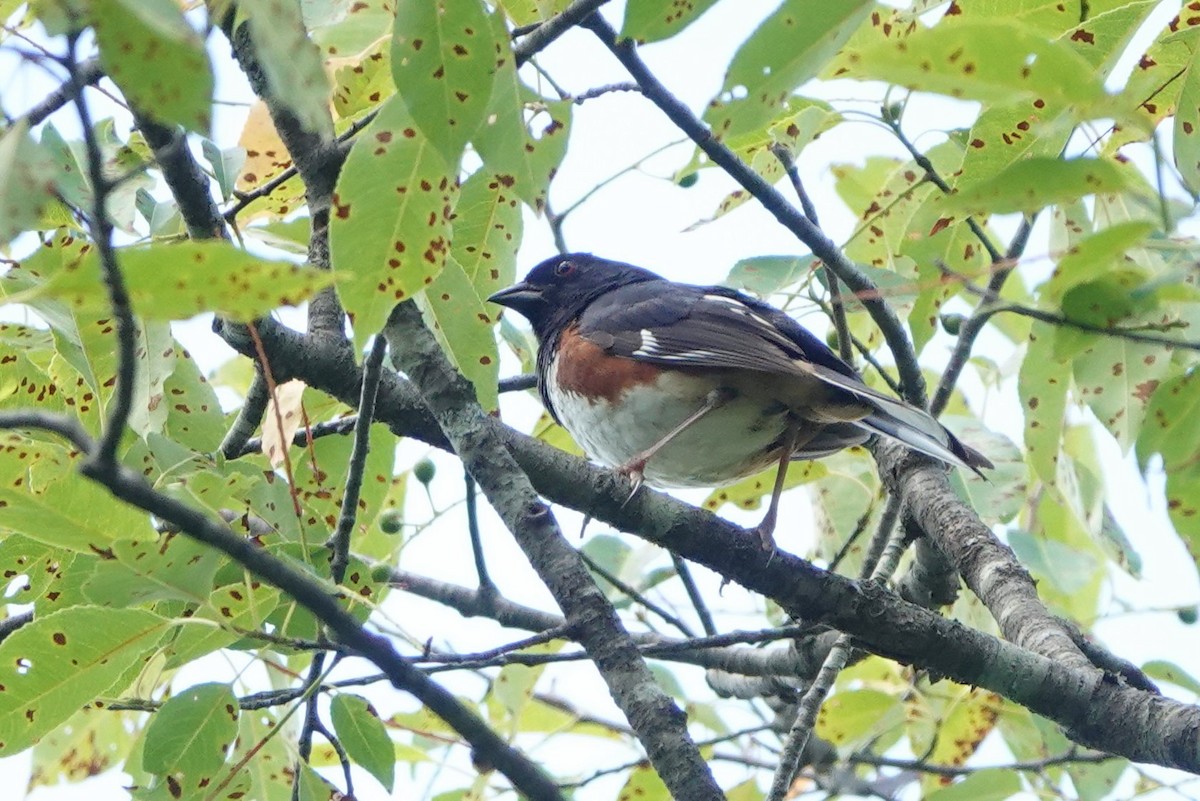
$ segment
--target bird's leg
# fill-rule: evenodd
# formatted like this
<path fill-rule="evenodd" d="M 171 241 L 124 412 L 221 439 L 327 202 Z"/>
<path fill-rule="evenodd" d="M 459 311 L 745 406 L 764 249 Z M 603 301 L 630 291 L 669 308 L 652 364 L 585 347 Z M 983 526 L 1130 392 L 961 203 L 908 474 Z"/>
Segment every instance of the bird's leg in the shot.
<path fill-rule="evenodd" d="M 810 433 L 803 435 L 801 429 L 802 420 L 792 420 L 785 432 L 774 485 L 767 513 L 754 530 L 759 536 L 763 550 L 769 551 L 773 555 L 776 549 L 773 533 L 777 523 L 779 504 L 791 458 L 796 449 L 806 444 L 819 429 L 819 426 L 813 426 Z"/>
<path fill-rule="evenodd" d="M 643 482 L 645 467 L 649 459 L 685 430 L 709 413 L 719 408 L 735 396 L 735 391 L 728 388 L 717 388 L 708 393 L 704 403 L 699 409 L 652 445 L 623 464 L 615 468 L 616 472 L 628 478 L 632 484 L 632 489 L 626 503 L 633 497 Z"/>

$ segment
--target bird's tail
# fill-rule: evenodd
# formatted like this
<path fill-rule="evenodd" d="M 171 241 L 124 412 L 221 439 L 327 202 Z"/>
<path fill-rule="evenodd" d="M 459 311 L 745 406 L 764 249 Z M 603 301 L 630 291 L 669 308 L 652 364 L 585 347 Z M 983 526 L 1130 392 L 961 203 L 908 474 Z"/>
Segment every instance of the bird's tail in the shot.
<path fill-rule="evenodd" d="M 994 468 L 993 464 L 984 455 L 965 445 L 927 412 L 868 387 L 856 376 L 847 375 L 824 366 L 807 362 L 798 363 L 798 369 L 849 393 L 867 404 L 873 411 L 861 419 L 849 421 L 870 432 L 886 436 L 922 453 L 952 464 L 969 469 L 982 477 L 981 468 Z"/>
<path fill-rule="evenodd" d="M 993 463 L 982 454 L 964 444 L 953 434 L 931 416 L 920 410 L 890 399 L 871 398 L 876 411 L 856 423 L 865 429 L 893 439 L 917 451 L 948 463 L 969 469 L 982 477 L 981 468 L 994 468 Z"/>

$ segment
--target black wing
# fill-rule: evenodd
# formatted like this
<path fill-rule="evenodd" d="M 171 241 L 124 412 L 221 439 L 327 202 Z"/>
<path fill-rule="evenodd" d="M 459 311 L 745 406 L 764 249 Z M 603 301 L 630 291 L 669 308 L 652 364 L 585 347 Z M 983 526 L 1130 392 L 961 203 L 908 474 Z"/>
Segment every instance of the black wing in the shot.
<path fill-rule="evenodd" d="M 818 381 L 830 391 L 829 401 L 863 409 L 857 424 L 870 431 L 895 438 L 915 449 L 948 462 L 973 469 L 992 466 L 986 458 L 965 446 L 926 412 L 868 387 L 851 367 L 840 359 L 828 346 L 781 311 L 734 290 L 722 287 L 697 287 L 656 280 L 616 288 L 589 305 L 580 318 L 580 334 L 615 355 L 669 367 L 746 370 Z"/>

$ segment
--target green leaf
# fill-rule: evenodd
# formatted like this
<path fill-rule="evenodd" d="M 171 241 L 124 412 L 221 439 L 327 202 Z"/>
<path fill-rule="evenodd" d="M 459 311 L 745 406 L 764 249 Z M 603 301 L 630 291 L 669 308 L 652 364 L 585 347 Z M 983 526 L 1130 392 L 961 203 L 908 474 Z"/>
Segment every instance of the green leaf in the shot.
<path fill-rule="evenodd" d="M 163 385 L 163 396 L 167 411 L 164 433 L 177 443 L 198 453 L 214 453 L 223 439 L 226 428 L 224 415 L 215 391 L 201 372 L 189 353 L 177 345 L 175 367 Z"/>
<path fill-rule="evenodd" d="M 1167 473 L 1166 488 L 1166 499 L 1168 514 L 1177 532 L 1195 561 L 1200 565 L 1200 470 L 1193 466 L 1190 470 L 1175 470 Z"/>
<path fill-rule="evenodd" d="M 381 330 L 395 304 L 411 298 L 431 284 L 445 265 L 450 235 L 449 221 L 457 190 L 455 177 L 438 151 L 414 124 L 406 107 L 396 96 L 383 105 L 376 120 L 358 137 L 342 169 L 335 192 L 330 227 L 332 259 L 338 270 L 355 278 L 339 284 L 339 295 L 353 323 L 356 344 L 361 347 L 371 335 Z"/>
<path fill-rule="evenodd" d="M 347 693 L 340 693 L 332 699 L 330 710 L 332 722 L 337 735 L 350 758 L 374 776 L 390 793 L 393 789 L 395 761 L 393 744 L 385 726 L 369 703 L 362 697 Z"/>
<path fill-rule="evenodd" d="M 1200 193 L 1200 69 L 1197 65 L 1198 60 L 1194 55 L 1191 62 L 1182 78 L 1174 121 L 1172 142 L 1174 162 L 1184 184 L 1193 195 Z"/>
<path fill-rule="evenodd" d="M 1021 792 L 1022 786 L 1019 775 L 1011 770 L 985 768 L 969 775 L 962 780 L 927 795 L 927 801 L 1006 801 Z"/>
<path fill-rule="evenodd" d="M 201 140 L 201 149 L 204 157 L 209 163 L 221 194 L 221 199 L 228 200 L 231 196 L 236 179 L 246 159 L 246 153 L 240 148 L 235 147 L 223 149 L 207 138 Z"/>
<path fill-rule="evenodd" d="M 498 5 L 516 26 L 523 26 L 543 21 L 557 14 L 569 4 L 569 0 L 499 0 Z"/>
<path fill-rule="evenodd" d="M 1156 230 L 1153 224 L 1143 221 L 1131 221 L 1117 224 L 1081 238 L 1069 248 L 1058 262 L 1051 277 L 1039 290 L 1043 298 L 1052 303 L 1060 300 L 1066 291 L 1080 284 L 1100 277 L 1115 266 L 1123 263 L 1127 251 L 1142 244 Z"/>
<path fill-rule="evenodd" d="M 44 211 L 54 197 L 55 183 L 48 178 L 56 172 L 48 155 L 28 134 L 28 122 L 22 119 L 8 128 L 0 139 L 0 244 L 6 244 L 22 232 L 38 227 Z"/>
<path fill-rule="evenodd" d="M 68 454 L 57 446 L 29 440 L 12 431 L 0 438 L 0 475 L 11 477 L 0 490 L 0 531 L 21 533 L 48 545 L 87 554 L 104 553 L 110 544 L 119 537 L 150 529 L 149 519 L 144 514 L 128 506 L 113 503 L 111 494 L 97 485 L 76 476 L 71 469 L 83 458 L 79 453 Z"/>
<path fill-rule="evenodd" d="M 1130 762 L 1117 758 L 1094 764 L 1081 763 L 1075 764 L 1067 763 L 1066 769 L 1079 795 L 1080 801 L 1099 801 L 1110 796 L 1128 767 Z"/>
<path fill-rule="evenodd" d="M 392 69 L 397 89 L 417 125 L 449 165 L 457 165 L 466 144 L 483 121 L 497 76 L 497 57 L 512 61 L 506 45 L 493 40 L 494 29 L 481 3 L 472 0 L 398 0 L 392 46 Z"/>
<path fill-rule="evenodd" d="M 986 479 L 964 470 L 952 471 L 952 481 L 984 521 L 990 524 L 1007 522 L 1017 515 L 1028 500 L 1027 470 L 1024 457 L 1017 445 L 1004 435 L 991 431 L 974 418 L 945 416 L 941 420 L 961 439 L 986 455 L 995 465 L 995 470 L 988 470 Z"/>
<path fill-rule="evenodd" d="M 76 607 L 38 618 L 0 641 L 0 756 L 14 754 L 32 745 L 86 704 L 107 692 L 155 648 L 167 625 L 164 619 L 143 610 Z"/>
<path fill-rule="evenodd" d="M 1100 421 L 1112 434 L 1124 450 L 1136 440 L 1153 394 L 1170 369 L 1170 359 L 1160 346 L 1139 343 L 1117 338 L 1101 338 L 1073 359 L 1073 376 L 1080 395 Z"/>
<path fill-rule="evenodd" d="M 1090 195 L 1119 193 L 1128 188 L 1129 182 L 1124 172 L 1110 160 L 1079 158 L 1066 160 L 1046 157 L 1033 157 L 1016 162 L 993 177 L 978 183 L 960 184 L 960 190 L 950 201 L 950 207 L 966 213 L 980 214 L 1037 211 L 1049 205 L 1065 203 Z"/>
<path fill-rule="evenodd" d="M 168 699 L 154 715 L 147 729 L 142 754 L 142 765 L 145 770 L 162 775 L 181 773 L 191 779 L 204 776 L 212 776 L 222 765 L 237 733 L 239 712 L 238 701 L 226 683 L 206 683 L 190 687 Z"/>
<path fill-rule="evenodd" d="M 742 509 L 752 510 L 761 508 L 763 498 L 771 494 L 775 481 L 777 468 L 773 467 L 728 486 L 714 490 L 703 502 L 705 508 L 715 511 L 725 504 L 733 504 Z M 820 479 L 827 475 L 827 471 L 823 463 L 818 461 L 809 461 L 800 463 L 792 463 L 789 467 L 784 486 L 785 490 Z"/>
<path fill-rule="evenodd" d="M 752 293 L 760 297 L 765 298 L 794 284 L 812 269 L 814 257 L 780 256 L 765 255 L 745 258 L 734 264 L 725 280 L 724 285 Z"/>
<path fill-rule="evenodd" d="M 1171 683 L 1196 695 L 1200 696 L 1200 682 L 1182 667 L 1172 662 L 1164 660 L 1152 660 L 1142 665 L 1143 672 L 1150 678 Z"/>
<path fill-rule="evenodd" d="M 248 18 L 249 32 L 254 43 L 256 56 L 267 78 L 272 98 L 292 112 L 305 130 L 325 136 L 333 135 L 329 107 L 331 89 L 320 52 L 308 36 L 301 14 L 301 4 L 295 0 L 238 0 L 238 12 Z"/>
<path fill-rule="evenodd" d="M 182 534 L 164 534 L 144 539 L 122 539 L 111 544 L 109 552 L 113 558 L 99 561 L 84 588 L 85 593 L 96 605 L 120 607 L 131 606 L 149 600 L 176 598 L 198 604 L 207 601 L 221 556 L 217 551 Z"/>
<path fill-rule="evenodd" d="M 874 6 L 873 0 L 844 0 L 840 2 L 815 2 L 811 0 L 785 0 L 778 10 L 768 17 L 741 46 L 731 62 L 720 94 L 709 106 L 704 116 L 714 135 L 723 140 L 758 128 L 769 121 L 797 88 L 816 74 L 867 17 Z"/>
<path fill-rule="evenodd" d="M 1193 370 L 1186 374 L 1161 383 L 1152 394 L 1143 427 L 1138 436 L 1136 449 L 1139 463 L 1144 469 L 1150 457 L 1156 453 L 1162 454 L 1164 470 L 1169 473 L 1200 462 L 1200 371 Z"/>
<path fill-rule="evenodd" d="M 674 36 L 697 19 L 714 4 L 717 0 L 643 0 L 627 4 L 624 19 L 619 37 L 633 39 L 641 43 L 655 42 Z"/>
<path fill-rule="evenodd" d="M 918 90 L 944 94 L 954 98 L 1011 103 L 1022 97 L 1055 106 L 1062 102 L 1082 105 L 1103 99 L 1104 90 L 1091 64 L 1068 47 L 1046 39 L 1044 35 L 1013 19 L 994 18 L 990 19 L 966 19 L 919 30 L 900 40 L 879 42 L 862 50 L 854 77 L 874 78 Z"/>
<path fill-rule="evenodd" d="M 498 408 L 498 372 L 499 362 L 497 342 L 492 329 L 499 316 L 487 307 L 461 266 L 451 257 L 447 261 L 441 273 L 427 289 L 422 305 L 428 322 L 443 344 L 443 348 L 459 371 L 474 385 L 477 398 L 485 411 L 492 412 Z"/>
<path fill-rule="evenodd" d="M 250 321 L 282 305 L 297 305 L 333 280 L 329 272 L 287 262 L 262 259 L 223 241 L 191 241 L 172 244 L 124 248 L 117 251 L 117 261 L 135 312 L 143 318 L 157 320 L 181 320 L 207 311 L 240 321 Z M 103 292 L 99 257 L 93 250 L 79 262 L 66 265 L 41 286 L 9 299 L 16 303 L 38 298 L 61 299 L 80 311 L 101 313 L 109 309 L 107 294 Z"/>
<path fill-rule="evenodd" d="M 90 0 L 91 18 L 100 52 L 100 60 L 105 72 L 118 86 L 136 110 L 165 124 L 180 124 L 189 130 L 205 133 L 210 125 L 214 79 L 203 40 L 190 26 L 174 0 Z"/>
<path fill-rule="evenodd" d="M 1179 78 L 1189 69 L 1200 38 L 1194 35 L 1200 28 L 1200 17 L 1193 15 L 1178 15 L 1168 22 L 1155 40 L 1138 60 L 1127 82 L 1113 102 L 1118 112 L 1126 122 L 1105 141 L 1102 155 L 1109 156 L 1128 143 L 1148 140 L 1161 121 L 1174 114 L 1183 83 Z"/>
<path fill-rule="evenodd" d="M 474 137 L 474 145 L 485 166 L 505 185 L 512 184 L 513 191 L 534 210 L 540 212 L 544 204 L 549 184 L 565 155 L 573 108 L 571 100 L 550 101 L 533 92 L 521 81 L 507 39 L 502 17 L 495 13 L 491 19 L 494 39 L 502 50 L 497 57 L 497 83 L 483 123 Z M 535 137 L 530 132 L 536 130 L 540 134 Z M 527 109 L 534 112 L 527 117 Z"/>
<path fill-rule="evenodd" d="M 466 274 L 479 297 L 484 298 L 513 283 L 516 273 L 517 251 L 522 240 L 523 222 L 519 196 L 498 176 L 486 170 L 479 170 L 463 183 L 454 213 L 451 255 Z"/>
<path fill-rule="evenodd" d="M 1082 551 L 1063 542 L 1036 536 L 1024 531 L 1012 530 L 1007 534 L 1009 544 L 1016 553 L 1022 564 L 1027 566 L 1037 579 L 1049 581 L 1055 591 L 1065 595 L 1080 593 L 1097 579 L 1097 573 L 1104 570 L 1092 553 Z"/>

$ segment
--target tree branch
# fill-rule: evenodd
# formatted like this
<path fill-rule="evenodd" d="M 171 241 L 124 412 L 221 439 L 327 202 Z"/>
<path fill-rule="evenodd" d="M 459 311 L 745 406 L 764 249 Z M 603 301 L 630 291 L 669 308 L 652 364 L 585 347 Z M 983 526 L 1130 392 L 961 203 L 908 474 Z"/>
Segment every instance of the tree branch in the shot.
<path fill-rule="evenodd" d="M 419 387 L 435 418 L 458 454 L 555 598 L 608 685 L 611 694 L 633 728 L 659 774 L 675 798 L 722 800 L 721 792 L 687 731 L 685 714 L 659 688 L 612 607 L 591 578 L 575 550 L 565 541 L 549 509 L 541 502 L 475 400 L 473 388 L 451 367 L 412 303 L 403 303 L 395 308 L 386 330 L 397 366 Z"/>

